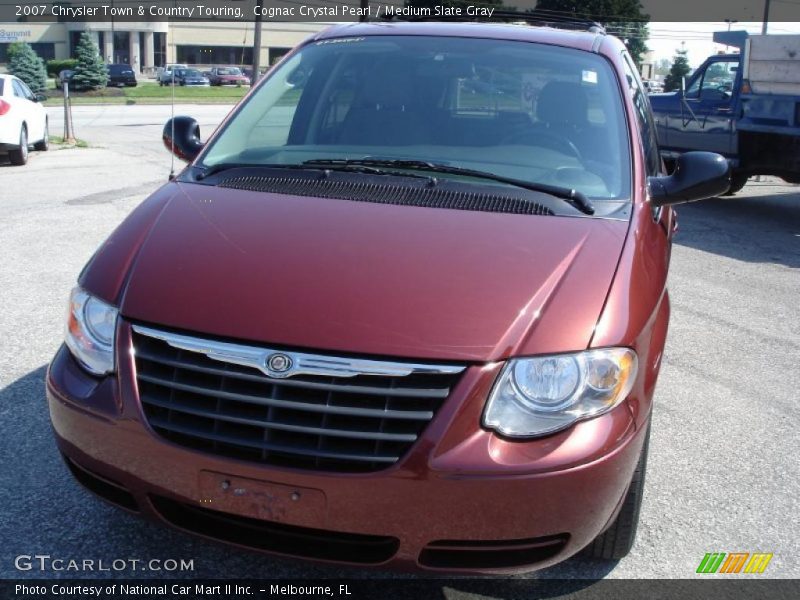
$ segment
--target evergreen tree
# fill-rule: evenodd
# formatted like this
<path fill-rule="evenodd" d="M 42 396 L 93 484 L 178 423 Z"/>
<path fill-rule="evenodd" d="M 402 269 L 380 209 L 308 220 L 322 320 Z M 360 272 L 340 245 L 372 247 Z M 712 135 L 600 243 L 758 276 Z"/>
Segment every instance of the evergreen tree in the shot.
<path fill-rule="evenodd" d="M 70 84 L 75 89 L 98 89 L 106 86 L 108 79 L 108 75 L 106 67 L 100 55 L 97 47 L 93 42 L 88 32 L 82 32 L 79 42 L 75 50 L 75 57 L 77 61 Z"/>
<path fill-rule="evenodd" d="M 688 51 L 684 49 L 678 49 L 676 52 L 671 68 L 664 81 L 664 87 L 665 91 L 672 91 L 681 89 L 681 80 L 691 71 L 687 57 Z"/>
<path fill-rule="evenodd" d="M 8 66 L 10 73 L 25 82 L 32 92 L 36 94 L 44 92 L 46 88 L 46 69 L 43 61 L 27 43 L 21 42 L 13 44 L 9 51 L 10 58 Z"/>

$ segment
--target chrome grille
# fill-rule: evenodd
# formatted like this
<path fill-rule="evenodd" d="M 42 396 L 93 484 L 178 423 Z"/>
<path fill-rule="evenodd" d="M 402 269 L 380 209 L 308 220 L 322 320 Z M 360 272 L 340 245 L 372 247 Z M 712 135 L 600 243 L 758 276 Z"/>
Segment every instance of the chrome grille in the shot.
<path fill-rule="evenodd" d="M 416 364 L 277 351 L 261 347 L 212 341 L 133 325 L 133 340 L 139 395 L 146 420 L 158 434 L 174 443 L 224 456 L 287 467 L 345 472 L 372 471 L 390 466 L 402 458 L 444 402 L 463 370 L 464 366 Z M 268 358 L 277 354 L 289 358 L 294 370 L 271 377 Z"/>

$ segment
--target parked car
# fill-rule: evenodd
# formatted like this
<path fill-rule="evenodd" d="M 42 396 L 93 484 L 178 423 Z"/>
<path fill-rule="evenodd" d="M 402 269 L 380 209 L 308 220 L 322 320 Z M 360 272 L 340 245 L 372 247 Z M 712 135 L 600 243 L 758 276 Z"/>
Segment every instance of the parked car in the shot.
<path fill-rule="evenodd" d="M 41 104 L 47 97 L 42 94 L 35 95 L 23 81 L 12 75 L 0 74 L 0 152 L 6 152 L 12 165 L 23 165 L 27 163 L 30 144 L 38 151 L 47 151 L 49 147 L 48 119 L 46 110 Z"/>
<path fill-rule="evenodd" d="M 74 70 L 66 69 L 59 72 L 55 79 L 55 85 L 56 89 L 63 89 L 64 82 L 70 82 L 74 74 Z"/>
<path fill-rule="evenodd" d="M 175 69 L 175 84 L 182 86 L 210 86 L 209 79 L 198 70 L 189 68 L 190 69 Z"/>
<path fill-rule="evenodd" d="M 619 559 L 633 546 L 644 486 L 653 399 L 670 315 L 666 282 L 676 214 L 671 206 L 724 192 L 730 183 L 728 163 L 716 153 L 685 153 L 674 175 L 663 174 L 647 97 L 624 43 L 594 27 L 580 32 L 520 25 L 392 22 L 333 26 L 300 46 L 230 116 L 205 144 L 195 119 L 175 116 L 162 130 L 166 146 L 190 165 L 136 208 L 89 261 L 70 297 L 66 340 L 47 370 L 47 396 L 57 444 L 78 482 L 115 505 L 186 531 L 262 551 L 331 562 L 440 571 L 503 572 L 544 568 L 584 550 L 598 559 Z M 494 85 L 519 91 L 497 105 Z M 464 90 L 465 79 L 484 83 Z"/>
<path fill-rule="evenodd" d="M 663 92 L 663 83 L 659 81 L 655 80 L 643 80 L 643 85 L 645 89 L 648 94 L 654 93 L 658 93 Z"/>
<path fill-rule="evenodd" d="M 126 64 L 107 64 L 108 78 L 107 87 L 137 87 L 137 82 L 135 73 L 131 66 Z"/>
<path fill-rule="evenodd" d="M 209 79 L 209 84 L 213 86 L 228 85 L 250 85 L 250 79 L 244 75 L 239 67 L 213 67 L 208 71 L 203 74 Z"/>
<path fill-rule="evenodd" d="M 189 67 L 184 64 L 167 64 L 164 68 L 159 68 L 158 79 L 160 86 L 168 85 L 172 85 L 173 79 L 173 71 L 180 69 L 186 69 Z"/>

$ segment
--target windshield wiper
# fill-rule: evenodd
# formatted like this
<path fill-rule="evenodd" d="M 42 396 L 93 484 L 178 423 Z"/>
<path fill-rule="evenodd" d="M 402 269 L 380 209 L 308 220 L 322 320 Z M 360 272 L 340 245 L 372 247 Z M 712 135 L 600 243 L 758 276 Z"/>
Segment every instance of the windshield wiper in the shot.
<path fill-rule="evenodd" d="M 225 162 L 212 165 L 196 176 L 196 180 L 202 180 L 222 171 L 240 168 L 262 168 L 296 170 L 333 171 L 353 172 L 376 175 L 392 175 L 416 178 L 431 179 L 429 176 L 388 170 L 380 168 L 380 165 L 372 165 L 331 161 L 329 165 L 327 161 L 320 161 L 316 165 L 316 161 L 307 161 L 300 164 L 269 164 Z"/>
<path fill-rule="evenodd" d="M 366 159 L 320 159 L 304 161 L 303 165 L 311 166 L 330 167 L 352 166 L 383 167 L 418 170 L 448 174 L 460 175 L 490 180 L 537 192 L 541 192 L 565 201 L 583 213 L 589 215 L 595 214 L 594 207 L 586 195 L 574 189 L 532 182 L 505 177 L 482 171 L 419 160 L 389 159 Z"/>

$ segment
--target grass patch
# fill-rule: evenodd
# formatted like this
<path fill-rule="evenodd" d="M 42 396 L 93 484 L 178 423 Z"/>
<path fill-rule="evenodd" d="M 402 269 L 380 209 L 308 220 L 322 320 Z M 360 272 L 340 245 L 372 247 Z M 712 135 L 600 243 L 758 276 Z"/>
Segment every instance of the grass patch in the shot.
<path fill-rule="evenodd" d="M 85 141 L 80 139 L 76 139 L 75 143 L 72 144 L 65 142 L 64 138 L 60 136 L 54 136 L 50 135 L 50 141 L 51 145 L 61 146 L 65 148 L 70 148 L 74 147 L 81 148 L 88 148 L 89 144 Z"/>
<path fill-rule="evenodd" d="M 73 105 L 90 104 L 167 104 L 171 102 L 173 89 L 169 86 L 160 86 L 156 83 L 151 81 L 143 81 L 136 87 L 114 88 L 104 88 L 97 90 L 78 92 L 71 91 L 70 95 Z M 247 92 L 250 88 L 245 86 L 239 87 L 189 87 L 175 86 L 174 95 L 176 102 L 203 103 L 217 103 L 228 104 L 238 102 Z M 49 89 L 47 93 L 49 97 L 45 104 L 51 106 L 63 104 L 63 94 L 62 90 Z"/>

